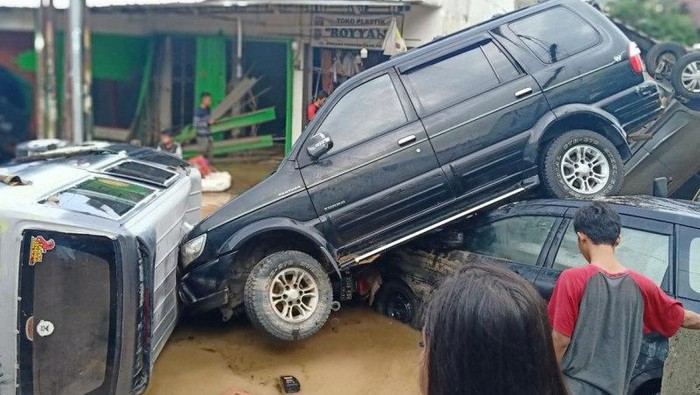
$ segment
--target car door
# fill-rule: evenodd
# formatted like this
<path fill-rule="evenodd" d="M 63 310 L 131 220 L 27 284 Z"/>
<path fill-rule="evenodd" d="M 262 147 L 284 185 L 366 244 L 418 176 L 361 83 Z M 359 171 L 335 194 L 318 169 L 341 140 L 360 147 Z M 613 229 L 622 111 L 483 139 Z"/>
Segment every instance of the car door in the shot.
<path fill-rule="evenodd" d="M 583 17 L 580 12 L 564 5 L 559 5 L 503 25 L 495 31 L 500 40 L 518 61 L 523 62 L 542 88 L 552 108 L 556 108 L 571 103 L 593 103 L 617 93 L 642 82 L 640 76 L 632 73 L 627 57 L 628 41 L 621 35 L 610 35 L 618 30 L 607 20 L 588 13 Z"/>
<path fill-rule="evenodd" d="M 493 220 L 478 226 L 472 227 L 464 232 L 464 247 L 468 251 L 491 258 L 523 277 L 530 283 L 534 283 L 540 271 L 548 245 L 551 241 L 554 229 L 558 229 L 561 218 L 551 215 L 541 215 L 529 214 L 507 217 Z"/>
<path fill-rule="evenodd" d="M 616 255 L 624 266 L 643 274 L 650 278 L 665 291 L 672 296 L 674 291 L 671 272 L 673 229 L 673 224 L 655 220 L 622 214 L 621 244 L 616 248 Z M 545 262 L 545 266 L 537 277 L 536 284 L 546 299 L 550 298 L 557 278 L 564 269 L 581 266 L 587 263 L 579 251 L 577 237 L 573 227 L 573 208 L 567 215 L 567 219 L 563 222 Z"/>
<path fill-rule="evenodd" d="M 678 226 L 677 259 L 676 282 L 677 280 L 677 295 L 687 309 L 694 311 L 700 311 L 700 229 L 692 227 L 682 226 Z"/>
<path fill-rule="evenodd" d="M 440 165 L 453 186 L 456 196 L 460 198 L 493 196 L 510 188 L 522 181 L 524 168 L 523 151 L 530 136 L 529 131 L 544 114 L 549 111 L 549 107 L 536 81 L 522 71 L 487 33 L 468 42 L 460 42 L 446 48 L 442 47 L 427 56 L 400 66 L 400 75 L 419 116 L 422 120 L 436 153 Z"/>
<path fill-rule="evenodd" d="M 311 159 L 303 149 L 298 161 L 303 179 L 317 213 L 332 236 L 328 239 L 340 250 L 339 255 L 356 252 L 370 243 L 361 244 L 363 240 L 384 240 L 396 233 L 407 233 L 428 219 L 431 209 L 453 198 L 447 180 L 439 168 L 435 155 L 423 127 L 405 98 L 406 93 L 400 85 L 396 88 L 396 76 L 393 69 L 383 74 L 367 78 L 348 88 L 342 87 L 326 105 L 331 111 L 320 111 L 321 122 L 313 124 L 315 128 L 310 134 L 322 133 L 332 138 L 333 148 L 318 159 Z"/>

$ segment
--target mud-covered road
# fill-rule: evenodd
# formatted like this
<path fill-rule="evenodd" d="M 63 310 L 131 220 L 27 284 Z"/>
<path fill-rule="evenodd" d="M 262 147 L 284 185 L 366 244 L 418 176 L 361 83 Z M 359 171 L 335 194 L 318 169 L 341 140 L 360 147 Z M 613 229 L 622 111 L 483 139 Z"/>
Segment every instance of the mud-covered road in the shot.
<path fill-rule="evenodd" d="M 224 324 L 211 317 L 189 318 L 181 322 L 158 359 L 146 395 L 211 395 L 230 394 L 232 390 L 243 390 L 253 395 L 282 394 L 278 381 L 281 375 L 294 375 L 301 383 L 301 394 L 407 394 L 418 394 L 418 369 L 420 333 L 407 326 L 379 315 L 364 305 L 345 306 L 338 313 L 332 313 L 325 327 L 312 338 L 297 343 L 282 343 L 271 340 L 253 330 L 245 320 Z M 247 164 L 243 163 L 217 166 L 232 173 L 233 183 L 231 193 L 204 194 L 202 215 L 206 216 L 228 201 L 233 196 L 247 189 L 269 174 L 277 165 L 273 162 Z"/>
<path fill-rule="evenodd" d="M 369 308 L 355 306 L 333 313 L 326 325 L 318 334 L 304 341 L 293 343 L 281 343 L 270 340 L 253 330 L 247 322 L 219 324 L 212 320 L 182 323 L 168 343 L 157 363 L 146 395 L 165 394 L 174 395 L 207 394 L 218 395 L 234 389 L 262 395 L 282 393 L 278 385 L 280 375 L 293 375 L 299 379 L 303 394 L 418 394 L 417 368 L 420 351 L 418 344 L 420 333 L 407 326 L 379 315 Z"/>

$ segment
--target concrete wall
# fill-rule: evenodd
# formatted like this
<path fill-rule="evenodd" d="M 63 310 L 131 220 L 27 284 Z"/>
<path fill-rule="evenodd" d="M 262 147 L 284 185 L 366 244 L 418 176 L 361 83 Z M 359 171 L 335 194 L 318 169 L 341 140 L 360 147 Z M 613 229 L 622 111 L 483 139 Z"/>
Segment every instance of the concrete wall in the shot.
<path fill-rule="evenodd" d="M 509 12 L 515 9 L 516 2 L 524 0 L 432 0 L 422 4 L 414 5 L 404 18 L 404 30 L 403 34 L 408 46 L 416 46 L 432 40 L 435 36 L 444 36 L 489 19 L 497 14 Z"/>
<path fill-rule="evenodd" d="M 681 329 L 677 335 L 670 339 L 669 353 L 665 365 L 661 393 L 665 395 L 690 394 L 700 394 L 700 331 L 696 331 Z"/>

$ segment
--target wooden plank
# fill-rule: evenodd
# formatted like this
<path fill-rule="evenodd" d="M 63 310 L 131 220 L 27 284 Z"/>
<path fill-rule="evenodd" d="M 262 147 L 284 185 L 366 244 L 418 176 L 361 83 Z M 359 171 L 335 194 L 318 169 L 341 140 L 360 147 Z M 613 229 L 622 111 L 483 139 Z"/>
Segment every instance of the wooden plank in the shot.
<path fill-rule="evenodd" d="M 212 119 L 216 120 L 222 117 L 234 107 L 238 103 L 239 103 L 246 93 L 253 88 L 254 85 L 258 82 L 257 78 L 247 77 L 242 79 L 236 84 L 231 92 L 227 94 L 219 104 L 212 110 L 211 115 Z"/>

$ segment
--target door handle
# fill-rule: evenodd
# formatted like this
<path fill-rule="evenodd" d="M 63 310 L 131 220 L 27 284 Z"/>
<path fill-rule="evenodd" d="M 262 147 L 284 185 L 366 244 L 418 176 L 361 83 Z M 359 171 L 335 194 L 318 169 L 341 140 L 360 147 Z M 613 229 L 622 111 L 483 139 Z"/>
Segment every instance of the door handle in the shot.
<path fill-rule="evenodd" d="M 399 146 L 403 146 L 407 145 L 416 141 L 416 136 L 414 135 L 409 135 L 411 136 L 407 136 L 398 140 L 398 144 Z"/>
<path fill-rule="evenodd" d="M 529 87 L 520 90 L 515 93 L 515 97 L 518 98 L 522 98 L 527 96 L 533 93 L 533 89 Z"/>

